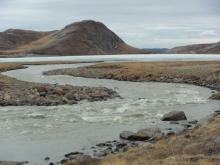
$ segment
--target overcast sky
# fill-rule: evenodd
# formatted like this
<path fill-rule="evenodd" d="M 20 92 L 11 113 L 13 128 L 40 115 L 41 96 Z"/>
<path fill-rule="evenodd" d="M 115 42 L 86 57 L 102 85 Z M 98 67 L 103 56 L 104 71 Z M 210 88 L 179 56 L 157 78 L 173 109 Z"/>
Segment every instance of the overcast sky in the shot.
<path fill-rule="evenodd" d="M 17 28 L 37 30 L 49 30 L 60 29 L 66 25 L 76 21 L 87 19 L 93 19 L 102 22 L 119 35 L 123 40 L 132 45 L 141 48 L 164 47 L 171 47 L 195 43 L 203 43 L 220 41 L 220 0 L 0 0 L 0 31 L 3 31 L 9 28 Z"/>

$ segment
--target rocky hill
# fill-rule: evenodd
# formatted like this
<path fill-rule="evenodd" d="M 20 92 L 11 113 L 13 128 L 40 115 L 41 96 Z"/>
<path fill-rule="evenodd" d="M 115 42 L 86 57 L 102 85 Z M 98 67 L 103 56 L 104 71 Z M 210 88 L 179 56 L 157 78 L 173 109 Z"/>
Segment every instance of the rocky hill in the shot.
<path fill-rule="evenodd" d="M 198 44 L 185 46 L 177 47 L 171 49 L 167 51 L 167 53 L 180 54 L 220 54 L 220 42 L 216 42 L 218 43 L 204 44 Z"/>
<path fill-rule="evenodd" d="M 27 44 L 33 41 L 40 39 L 42 37 L 50 34 L 54 32 L 39 32 L 28 30 L 13 29 L 9 29 L 3 32 L 0 32 L 0 51 L 14 50 L 15 49 L 22 45 Z"/>
<path fill-rule="evenodd" d="M 89 20 L 90 21 L 86 21 L 78 22 L 68 25 L 62 29 L 58 31 L 48 32 L 38 32 L 19 30 L 8 30 L 0 34 L 0 54 L 30 54 L 53 55 L 81 55 L 104 54 L 129 54 L 146 53 L 150 53 L 149 51 L 135 48 L 127 44 L 113 32 L 109 29 L 102 23 Z"/>

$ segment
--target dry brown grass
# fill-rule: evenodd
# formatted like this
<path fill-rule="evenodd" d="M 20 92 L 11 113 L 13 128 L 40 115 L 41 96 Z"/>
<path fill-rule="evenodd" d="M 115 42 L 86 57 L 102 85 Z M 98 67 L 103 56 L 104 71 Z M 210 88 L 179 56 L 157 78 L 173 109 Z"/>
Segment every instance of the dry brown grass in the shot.
<path fill-rule="evenodd" d="M 81 163 L 84 164 L 109 165 L 166 165 L 219 165 L 220 163 L 220 117 L 216 117 L 213 121 L 200 127 L 191 132 L 192 133 L 186 132 L 179 135 L 175 135 L 169 138 L 163 139 L 154 144 L 149 147 L 145 147 L 132 149 L 124 153 L 116 155 L 112 155 L 108 156 L 102 160 L 98 160 L 91 163 L 87 162 Z M 72 165 L 79 164 L 78 162 L 72 163 L 70 162 L 66 165 Z"/>
<path fill-rule="evenodd" d="M 185 83 L 197 85 L 204 86 L 217 90 L 220 90 L 220 61 L 196 61 L 190 62 L 182 61 L 180 62 L 132 62 L 110 63 L 103 63 L 91 66 L 72 69 L 60 69 L 52 71 L 47 72 L 47 74 L 56 75 L 60 74 L 73 75 L 71 76 L 94 78 L 99 78 L 120 80 L 127 81 L 151 81 L 158 82 L 181 83 Z"/>
<path fill-rule="evenodd" d="M 24 65 L 47 65 L 62 64 L 70 64 L 85 63 L 91 63 L 90 61 L 76 62 L 78 61 L 40 61 L 36 62 L 10 62 L 0 63 L 0 72 L 7 71 L 7 70 L 20 69 L 24 68 L 23 64 Z M 101 61 L 93 61 L 95 62 L 91 62 L 93 63 L 96 62 L 94 63 L 99 62 L 103 62 Z"/>
<path fill-rule="evenodd" d="M 38 47 L 43 47 L 41 46 L 45 47 L 47 46 L 52 42 L 54 42 L 56 38 L 53 38 L 54 34 L 50 34 L 50 35 L 45 36 L 39 39 L 26 44 L 21 46 L 16 49 L 17 52 L 22 52 L 30 50 Z"/>
<path fill-rule="evenodd" d="M 208 62 L 206 61 L 202 61 L 200 62 L 197 61 L 193 62 L 125 62 L 121 63 L 105 64 L 99 64 L 94 66 L 86 67 L 88 68 L 98 72 L 93 72 L 96 73 L 99 77 L 103 76 L 112 75 L 114 79 L 135 80 L 135 79 L 140 80 L 155 80 L 160 77 L 163 76 L 169 77 L 170 79 L 175 78 L 186 78 L 201 79 L 204 77 L 206 77 L 211 74 L 217 74 L 217 76 L 220 76 L 220 61 L 212 61 Z"/>
<path fill-rule="evenodd" d="M 136 149 L 129 152 L 116 157 L 117 163 L 113 162 L 111 163 L 121 165 L 120 160 L 126 164 L 156 164 L 168 164 L 166 165 L 173 164 L 192 164 L 211 163 L 220 163 L 220 144 L 213 141 L 220 136 L 220 118 L 216 118 L 213 122 L 198 129 L 191 133 L 185 133 L 181 135 L 172 137 L 167 139 L 163 139 L 150 148 L 142 149 L 140 150 Z M 115 157 L 113 156 L 103 160 L 101 164 L 105 165 L 108 160 Z"/>
<path fill-rule="evenodd" d="M 17 63 L 0 63 L 0 72 L 1 72 L 14 69 L 20 69 L 25 67 L 21 64 Z"/>
<path fill-rule="evenodd" d="M 149 81 L 158 82 L 181 83 L 185 83 L 203 86 L 211 88 L 220 91 L 220 61 L 183 61 L 175 62 L 131 62 L 109 63 L 104 63 L 91 66 L 78 68 L 74 69 L 59 69 L 55 71 L 49 71 L 48 74 L 63 74 L 81 77 L 111 79 L 127 81 Z M 220 97 L 213 97 L 213 99 L 217 99 Z"/>

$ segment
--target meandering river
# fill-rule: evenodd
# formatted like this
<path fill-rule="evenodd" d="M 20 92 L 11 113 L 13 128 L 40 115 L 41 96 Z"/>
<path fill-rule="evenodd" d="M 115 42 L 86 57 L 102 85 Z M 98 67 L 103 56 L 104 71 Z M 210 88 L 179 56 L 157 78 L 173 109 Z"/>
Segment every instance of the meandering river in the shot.
<path fill-rule="evenodd" d="M 80 86 L 104 86 L 116 90 L 124 99 L 118 98 L 100 102 L 91 102 L 83 101 L 76 105 L 68 105 L 49 107 L 28 106 L 12 107 L 0 107 L 0 160 L 26 160 L 32 163 L 43 164 L 45 163 L 43 159 L 47 156 L 51 157 L 52 161 L 62 159 L 64 154 L 74 151 L 89 147 L 97 143 L 109 140 L 117 139 L 120 132 L 124 130 L 129 130 L 134 131 L 138 129 L 154 126 L 164 127 L 165 128 L 170 126 L 161 123 L 159 120 L 164 113 L 175 110 L 184 110 L 189 120 L 198 120 L 202 118 L 216 110 L 220 107 L 220 102 L 207 99 L 211 94 L 211 90 L 206 88 L 191 85 L 164 83 L 136 82 L 129 82 L 101 79 L 83 78 L 67 76 L 43 76 L 42 72 L 54 69 L 85 66 L 90 64 L 69 64 L 67 65 L 52 65 L 30 66 L 25 69 L 16 70 L 5 72 L 4 74 L 18 79 L 27 81 L 60 84 L 68 84 Z"/>

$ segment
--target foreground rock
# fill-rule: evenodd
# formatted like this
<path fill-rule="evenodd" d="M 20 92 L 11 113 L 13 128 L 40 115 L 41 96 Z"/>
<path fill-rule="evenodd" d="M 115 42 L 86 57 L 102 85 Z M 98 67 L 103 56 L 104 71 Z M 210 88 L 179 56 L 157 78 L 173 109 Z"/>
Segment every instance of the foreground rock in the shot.
<path fill-rule="evenodd" d="M 176 121 L 187 120 L 185 113 L 182 111 L 173 111 L 171 112 L 170 112 L 164 115 L 161 119 L 163 121 Z"/>
<path fill-rule="evenodd" d="M 0 75 L 0 106 L 7 106 L 11 105 L 12 106 L 31 105 L 46 106 L 50 106 L 68 104 L 75 104 L 79 101 L 83 100 L 94 101 L 101 101 L 120 96 L 116 92 L 110 89 L 103 87 L 84 87 L 65 85 L 64 86 L 58 85 L 54 85 L 34 83 L 19 81 L 15 79 Z"/>
<path fill-rule="evenodd" d="M 217 92 L 219 93 L 214 94 L 209 98 L 215 100 L 220 100 L 220 92 Z"/>
<path fill-rule="evenodd" d="M 129 131 L 125 131 L 121 133 L 120 134 L 120 138 L 123 139 L 134 141 L 142 141 L 153 140 L 158 139 L 163 136 L 162 135 L 161 131 L 157 128 L 145 128 L 147 129 L 142 129 L 140 130 L 136 133 L 131 132 Z"/>
<path fill-rule="evenodd" d="M 141 142 L 125 140 L 115 140 L 113 141 L 107 141 L 102 143 L 96 144 L 96 145 L 89 148 L 85 149 L 84 148 L 82 152 L 73 152 L 66 154 L 64 159 L 59 162 L 62 164 L 64 164 L 70 161 L 73 162 L 80 162 L 80 164 L 85 164 L 95 162 L 111 154 L 113 154 L 122 153 L 127 151 L 131 148 L 134 148 L 140 146 L 150 145 L 150 143 L 145 142 Z"/>

